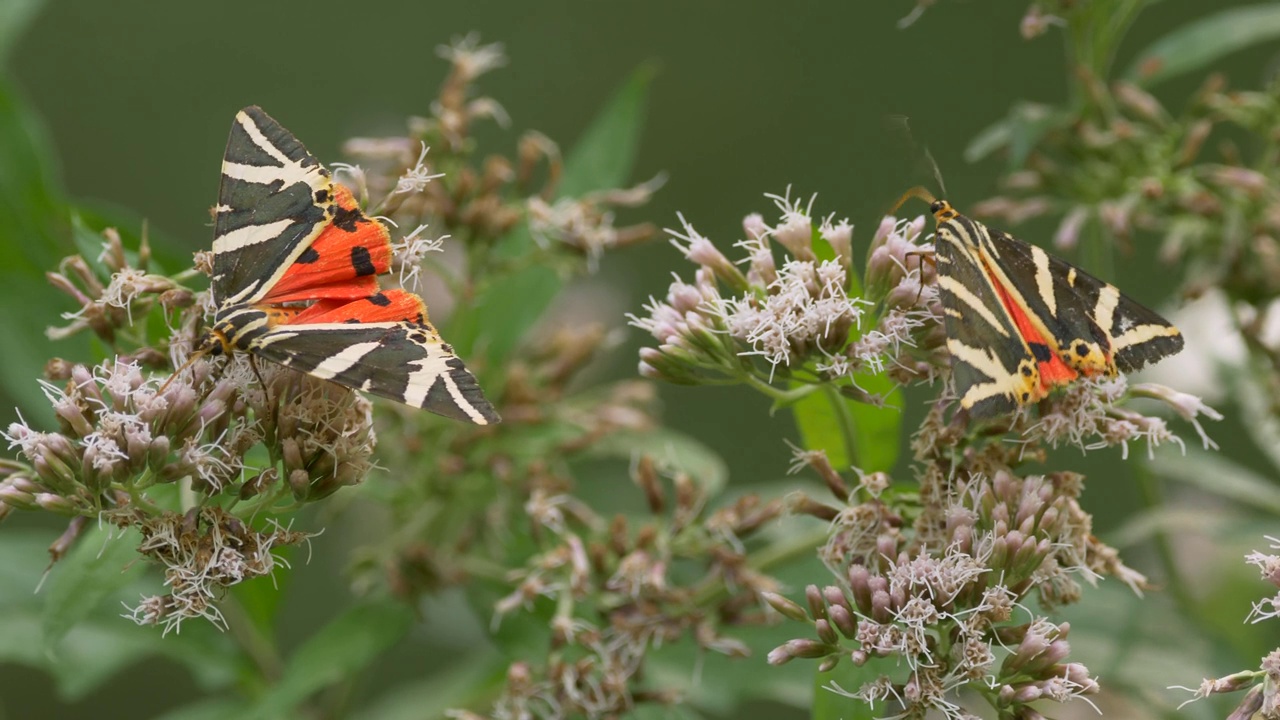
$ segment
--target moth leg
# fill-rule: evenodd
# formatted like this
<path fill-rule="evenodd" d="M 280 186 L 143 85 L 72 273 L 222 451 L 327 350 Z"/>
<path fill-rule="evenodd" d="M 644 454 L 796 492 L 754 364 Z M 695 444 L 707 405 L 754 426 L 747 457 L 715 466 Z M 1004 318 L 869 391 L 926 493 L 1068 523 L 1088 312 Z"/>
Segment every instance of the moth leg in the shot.
<path fill-rule="evenodd" d="M 904 258 L 918 258 L 917 270 L 920 271 L 920 281 L 915 304 L 919 304 L 924 285 L 923 278 L 923 263 L 928 262 L 936 271 L 938 266 L 936 252 L 932 251 L 919 250 L 905 253 Z"/>

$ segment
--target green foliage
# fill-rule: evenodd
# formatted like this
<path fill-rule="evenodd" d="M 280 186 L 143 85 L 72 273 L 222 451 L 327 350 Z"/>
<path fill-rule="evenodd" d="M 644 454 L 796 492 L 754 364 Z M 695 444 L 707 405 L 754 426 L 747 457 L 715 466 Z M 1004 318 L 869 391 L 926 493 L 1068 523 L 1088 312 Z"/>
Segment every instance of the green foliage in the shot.
<path fill-rule="evenodd" d="M 101 606 L 107 597 L 115 597 L 121 589 L 136 579 L 144 567 L 132 563 L 140 537 L 132 533 L 116 536 L 104 530 L 93 529 L 81 537 L 71 553 L 58 564 L 58 571 L 50 580 L 43 615 L 42 630 L 45 652 L 52 656 L 57 655 L 68 632 Z M 129 569 L 124 572 L 120 571 L 123 566 Z"/>
<path fill-rule="evenodd" d="M 1252 46 L 1280 39 L 1280 7 L 1270 3 L 1225 9 L 1187 23 L 1153 43 L 1135 57 L 1125 74 L 1126 79 L 1150 86 L 1186 74 L 1204 70 L 1225 56 Z"/>
<path fill-rule="evenodd" d="M 364 671 L 383 653 L 407 634 L 412 625 L 412 612 L 402 604 L 393 602 L 373 602 L 353 607 L 321 628 L 297 648 L 285 665 L 278 681 L 242 716 L 268 719 L 290 714 L 315 692 L 331 684 L 349 680 L 352 674 Z"/>

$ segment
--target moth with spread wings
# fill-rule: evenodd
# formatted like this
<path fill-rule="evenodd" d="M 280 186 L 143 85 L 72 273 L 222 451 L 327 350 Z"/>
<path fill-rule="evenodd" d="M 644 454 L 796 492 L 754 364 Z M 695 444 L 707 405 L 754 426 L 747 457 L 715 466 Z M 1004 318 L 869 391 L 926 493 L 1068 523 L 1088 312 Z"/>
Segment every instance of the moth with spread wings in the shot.
<path fill-rule="evenodd" d="M 241 350 L 311 375 L 449 417 L 483 425 L 500 421 L 475 379 L 428 320 L 426 306 L 418 295 L 399 289 L 380 290 L 375 276 L 389 271 L 392 252 L 387 227 L 363 213 L 349 190 L 336 182 L 296 138 L 258 107 L 247 107 L 236 115 L 224 158 L 219 199 L 216 209 L 211 290 L 216 308 L 214 321 L 195 351 L 216 355 Z"/>
<path fill-rule="evenodd" d="M 937 200 L 919 188 L 908 194 L 928 200 L 936 223 L 935 256 L 954 386 L 962 407 L 975 419 L 992 418 L 1044 398 L 1054 389 L 1082 377 L 1113 377 L 1180 351 L 1184 345 L 1180 332 L 1161 316 L 1121 293 L 1117 288 L 1032 245 L 959 214 L 946 200 Z"/>

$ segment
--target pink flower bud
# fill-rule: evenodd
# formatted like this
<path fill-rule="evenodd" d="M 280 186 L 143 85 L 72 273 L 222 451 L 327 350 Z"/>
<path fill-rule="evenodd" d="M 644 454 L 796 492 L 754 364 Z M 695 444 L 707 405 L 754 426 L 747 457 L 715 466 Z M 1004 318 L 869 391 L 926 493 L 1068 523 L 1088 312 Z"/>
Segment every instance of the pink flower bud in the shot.
<path fill-rule="evenodd" d="M 748 240 L 756 240 L 766 237 L 771 231 L 769 227 L 765 222 L 761 214 L 757 213 L 752 213 L 744 217 L 742 224 L 744 232 Z"/>
<path fill-rule="evenodd" d="M 760 594 L 762 599 L 781 614 L 786 617 L 793 620 L 804 622 L 810 619 L 805 613 L 804 609 L 794 602 L 777 593 L 765 591 Z"/>
<path fill-rule="evenodd" d="M 63 514 L 69 514 L 74 511 L 74 505 L 66 498 L 60 495 L 49 493 L 40 493 L 35 496 L 35 502 L 41 509 L 52 512 Z"/>

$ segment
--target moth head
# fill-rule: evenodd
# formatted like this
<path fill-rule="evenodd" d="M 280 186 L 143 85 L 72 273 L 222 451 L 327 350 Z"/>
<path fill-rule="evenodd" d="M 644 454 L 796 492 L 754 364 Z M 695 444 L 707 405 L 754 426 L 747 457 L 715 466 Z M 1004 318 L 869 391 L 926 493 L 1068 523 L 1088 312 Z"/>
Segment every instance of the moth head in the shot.
<path fill-rule="evenodd" d="M 225 333 L 215 328 L 211 328 L 204 331 L 197 341 L 192 351 L 193 356 L 198 357 L 207 355 L 211 356 L 230 355 L 233 349 L 230 342 Z"/>
<path fill-rule="evenodd" d="M 172 375 L 157 389 L 157 394 L 162 394 L 174 380 L 178 377 L 196 361 L 204 356 L 229 354 L 231 350 L 229 342 L 224 334 L 214 329 L 206 329 L 196 342 L 186 360 L 180 367 L 176 368 Z"/>
<path fill-rule="evenodd" d="M 930 212 L 935 217 L 935 221 L 939 223 L 957 217 L 959 213 L 953 208 L 949 202 L 943 199 L 934 199 L 930 205 Z"/>

